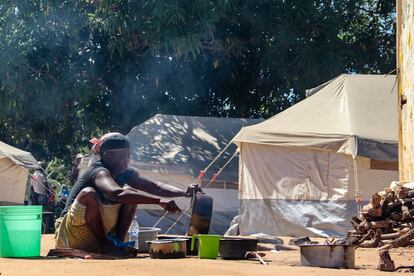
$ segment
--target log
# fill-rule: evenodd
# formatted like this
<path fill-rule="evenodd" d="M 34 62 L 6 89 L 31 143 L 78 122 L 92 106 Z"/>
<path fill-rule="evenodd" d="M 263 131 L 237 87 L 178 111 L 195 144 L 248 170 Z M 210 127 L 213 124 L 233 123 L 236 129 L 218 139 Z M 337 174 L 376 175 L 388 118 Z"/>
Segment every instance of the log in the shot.
<path fill-rule="evenodd" d="M 373 230 L 369 230 L 367 234 L 365 235 L 360 239 L 359 238 L 358 244 L 361 244 L 370 237 L 374 235 Z"/>
<path fill-rule="evenodd" d="M 368 220 L 369 219 L 381 218 L 382 214 L 382 209 L 381 202 L 382 198 L 381 197 L 378 193 L 375 193 L 372 195 L 371 202 L 364 206 L 363 206 L 361 214 L 362 216 L 363 217 Z"/>
<path fill-rule="evenodd" d="M 395 191 L 389 188 L 382 192 L 373 194 L 370 203 L 364 206 L 362 211 L 359 217 L 352 217 L 351 224 L 355 230 L 348 231 L 348 237 L 352 237 L 356 238 L 360 247 L 380 247 L 386 251 L 392 248 L 406 245 L 410 240 L 414 238 L 414 234 L 410 235 L 407 233 L 414 228 L 414 189 L 410 189 L 406 187 L 400 187 Z M 382 244 L 386 241 L 391 241 L 384 245 Z M 377 230 L 381 232 L 372 232 Z"/>
<path fill-rule="evenodd" d="M 405 204 L 412 203 L 414 200 L 414 198 L 403 198 L 405 199 L 400 199 L 400 202 L 404 205 Z"/>
<path fill-rule="evenodd" d="M 386 220 L 376 221 L 371 221 L 370 224 L 370 229 L 374 229 L 387 228 L 390 226 L 390 222 L 387 218 Z"/>
<path fill-rule="evenodd" d="M 406 245 L 405 243 L 404 247 L 410 246 L 413 246 L 414 244 L 414 240 L 409 241 Z M 394 240 L 389 240 L 387 241 L 383 241 L 383 245 L 386 245 L 392 242 Z"/>
<path fill-rule="evenodd" d="M 400 247 L 405 245 L 409 242 L 414 238 L 414 229 L 410 229 L 409 231 L 400 237 L 389 243 L 379 248 L 379 251 L 387 251 L 393 248 L 395 248 Z"/>
<path fill-rule="evenodd" d="M 362 217 L 367 220 L 375 220 L 379 218 L 382 218 L 382 209 L 380 206 L 376 207 L 373 207 L 372 204 L 368 204 L 363 207 L 363 211 L 361 213 Z"/>
<path fill-rule="evenodd" d="M 410 210 L 407 206 L 403 206 L 402 209 L 402 220 L 404 221 L 408 220 L 412 218 Z"/>
<path fill-rule="evenodd" d="M 408 229 L 405 230 L 403 229 L 395 233 L 383 234 L 382 233 L 381 240 L 394 240 L 398 238 L 404 234 L 407 233 Z"/>
<path fill-rule="evenodd" d="M 407 197 L 412 198 L 414 198 L 414 190 L 411 190 L 407 192 Z"/>
<path fill-rule="evenodd" d="M 373 230 L 369 230 L 371 231 L 363 238 L 370 236 L 372 236 L 372 237 L 371 241 L 366 242 L 359 244 L 359 247 L 366 248 L 375 248 L 381 245 L 381 230 L 377 229 L 374 234 Z"/>
<path fill-rule="evenodd" d="M 395 266 L 394 262 L 391 258 L 388 251 L 380 251 L 379 254 L 380 259 L 378 264 L 377 269 L 381 271 L 386 271 L 390 272 L 395 271 Z"/>
<path fill-rule="evenodd" d="M 401 212 L 395 212 L 389 215 L 389 219 L 396 222 L 401 222 L 403 217 L 403 216 Z"/>
<path fill-rule="evenodd" d="M 353 226 L 354 230 L 352 230 L 356 233 L 354 234 L 359 233 L 361 232 L 358 230 L 358 228 L 359 224 L 355 223 L 357 222 L 351 221 L 351 225 Z M 348 233 L 349 236 L 350 232 L 349 234 L 350 230 Z"/>
<path fill-rule="evenodd" d="M 349 237 L 353 236 L 351 237 L 358 237 L 360 238 L 364 235 L 359 234 L 356 230 L 348 230 L 348 232 L 347 236 Z"/>
<path fill-rule="evenodd" d="M 376 245 L 375 245 L 373 241 L 366 241 L 358 245 L 359 248 L 375 248 L 378 246 Z"/>
<path fill-rule="evenodd" d="M 354 216 L 351 218 L 351 222 L 353 222 L 357 224 L 360 224 L 362 222 L 358 217 Z"/>

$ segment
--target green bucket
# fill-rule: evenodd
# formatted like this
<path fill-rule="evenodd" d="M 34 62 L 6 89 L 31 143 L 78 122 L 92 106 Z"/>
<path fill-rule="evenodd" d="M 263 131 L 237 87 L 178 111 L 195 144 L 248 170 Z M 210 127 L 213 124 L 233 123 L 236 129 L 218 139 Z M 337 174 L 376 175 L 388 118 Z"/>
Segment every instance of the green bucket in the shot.
<path fill-rule="evenodd" d="M 35 257 L 40 256 L 40 243 L 41 235 L 42 213 L 42 206 L 0 206 L 0 257 Z"/>
<path fill-rule="evenodd" d="M 215 235 L 199 234 L 192 237 L 191 250 L 194 250 L 194 244 L 195 238 L 198 238 L 199 242 L 199 244 L 198 255 L 200 259 L 215 259 L 218 257 L 219 245 L 220 240 L 221 236 L 219 235 Z"/>

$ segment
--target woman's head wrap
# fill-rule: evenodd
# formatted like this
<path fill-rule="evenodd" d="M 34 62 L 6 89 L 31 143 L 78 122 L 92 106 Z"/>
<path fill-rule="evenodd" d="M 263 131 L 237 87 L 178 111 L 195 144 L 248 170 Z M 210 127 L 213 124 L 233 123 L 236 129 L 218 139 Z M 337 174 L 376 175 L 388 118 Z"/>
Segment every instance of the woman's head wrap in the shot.
<path fill-rule="evenodd" d="M 121 149 L 129 149 L 130 145 L 128 138 L 120 133 L 116 132 L 105 133 L 101 138 L 93 138 L 88 141 L 93 144 L 92 148 L 92 152 L 95 154 L 99 154 L 108 150 Z"/>

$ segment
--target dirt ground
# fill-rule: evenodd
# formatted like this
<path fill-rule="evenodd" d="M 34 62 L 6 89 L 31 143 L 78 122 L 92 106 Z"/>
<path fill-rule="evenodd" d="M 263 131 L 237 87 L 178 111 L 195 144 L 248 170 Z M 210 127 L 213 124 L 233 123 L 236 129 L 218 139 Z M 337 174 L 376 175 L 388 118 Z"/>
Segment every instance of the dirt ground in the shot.
<path fill-rule="evenodd" d="M 169 260 L 150 259 L 147 255 L 143 254 L 136 259 L 120 260 L 94 260 L 72 259 L 50 259 L 45 257 L 49 249 L 53 248 L 53 235 L 44 235 L 42 241 L 41 258 L 33 259 L 20 259 L 0 258 L 0 276 L 23 275 L 68 275 L 72 276 L 77 275 L 99 276 L 106 275 L 200 275 L 313 275 L 390 275 L 390 273 L 381 273 L 376 270 L 378 255 L 375 249 L 356 249 L 356 269 L 331 269 L 300 266 L 299 250 L 271 252 L 267 250 L 265 259 L 270 263 L 267 267 L 254 260 L 232 261 L 220 260 L 201 260 L 195 257 L 191 257 L 183 259 Z M 414 247 L 392 250 L 391 255 L 397 266 L 406 265 L 404 266 L 414 265 Z M 284 238 L 286 245 L 289 238 Z M 407 272 L 404 268 L 401 272 Z"/>

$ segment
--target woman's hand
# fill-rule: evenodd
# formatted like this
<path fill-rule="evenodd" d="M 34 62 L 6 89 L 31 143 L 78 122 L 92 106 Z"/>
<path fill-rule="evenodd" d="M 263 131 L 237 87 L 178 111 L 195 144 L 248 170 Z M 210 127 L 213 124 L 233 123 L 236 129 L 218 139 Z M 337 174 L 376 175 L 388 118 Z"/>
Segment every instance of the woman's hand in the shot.
<path fill-rule="evenodd" d="M 166 200 L 161 200 L 159 204 L 164 210 L 175 213 L 175 212 L 179 212 L 181 213 L 182 211 L 177 205 L 174 200 L 164 201 Z"/>
<path fill-rule="evenodd" d="M 201 188 L 200 188 L 198 184 L 190 184 L 187 188 L 187 189 L 185 193 L 185 197 L 191 197 L 198 192 L 204 193 L 203 192 Z"/>

